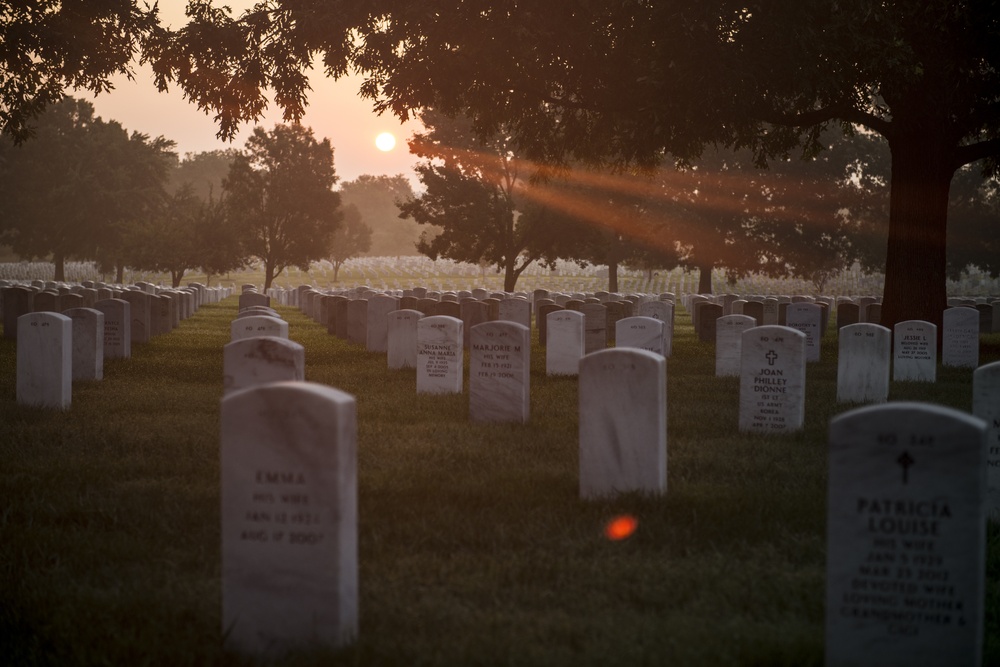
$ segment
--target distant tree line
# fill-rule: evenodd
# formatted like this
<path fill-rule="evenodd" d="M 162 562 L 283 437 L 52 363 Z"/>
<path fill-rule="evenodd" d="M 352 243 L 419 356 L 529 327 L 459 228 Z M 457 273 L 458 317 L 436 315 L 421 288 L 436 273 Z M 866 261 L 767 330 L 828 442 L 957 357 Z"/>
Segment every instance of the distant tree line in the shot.
<path fill-rule="evenodd" d="M 357 205 L 342 208 L 330 140 L 317 141 L 310 130 L 300 125 L 278 125 L 269 132 L 257 127 L 244 148 L 176 156 L 173 142 L 125 130 L 119 123 L 95 117 L 91 103 L 65 96 L 38 117 L 31 135 L 18 143 L 5 134 L 0 140 L 0 241 L 24 259 L 50 258 L 55 266 L 54 280 L 64 280 L 66 260 L 94 260 L 99 270 L 121 283 L 125 268 L 169 273 L 175 287 L 189 270 L 199 269 L 211 277 L 234 271 L 255 260 L 264 267 L 266 287 L 289 265 L 307 270 L 312 261 L 329 258 L 337 265 L 370 249 L 372 233 Z"/>
<path fill-rule="evenodd" d="M 617 291 L 617 268 L 627 266 L 652 272 L 682 267 L 700 272 L 699 292 L 712 293 L 712 269 L 724 269 L 730 283 L 750 273 L 810 280 L 821 290 L 831 276 L 858 261 L 867 271 L 884 272 L 889 218 L 890 154 L 886 142 L 875 133 L 829 131 L 818 136 L 814 154 L 773 159 L 764 168 L 751 150 L 707 149 L 697 159 L 669 162 L 643 169 L 596 169 L 577 162 L 557 166 L 530 161 L 502 126 L 485 138 L 466 117 L 427 110 L 420 117 L 427 131 L 412 138 L 411 151 L 423 159 L 416 171 L 425 191 L 401 206 L 401 216 L 432 228 L 421 236 L 418 249 L 430 257 L 492 265 L 504 275 L 505 290 L 513 290 L 518 276 L 533 262 L 551 266 L 557 258 L 609 267 L 609 290 Z M 983 178 L 980 164 L 958 169 L 951 189 L 948 240 L 948 277 L 956 278 L 971 265 L 997 276 L 1000 271 L 1000 239 L 989 231 L 1000 217 L 997 178 Z"/>

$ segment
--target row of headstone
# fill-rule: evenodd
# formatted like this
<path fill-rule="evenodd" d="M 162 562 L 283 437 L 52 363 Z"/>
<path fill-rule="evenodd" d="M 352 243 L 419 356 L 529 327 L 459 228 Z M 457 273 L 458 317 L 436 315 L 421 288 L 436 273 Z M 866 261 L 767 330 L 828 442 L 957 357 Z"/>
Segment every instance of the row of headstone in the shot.
<path fill-rule="evenodd" d="M 3 288 L 7 306 L 4 312 L 5 319 L 24 310 L 16 319 L 17 341 L 16 394 L 18 405 L 62 409 L 71 408 L 73 382 L 102 380 L 105 359 L 130 358 L 132 342 L 147 343 L 151 333 L 160 334 L 169 332 L 175 326 L 173 317 L 187 316 L 187 307 L 179 308 L 172 304 L 184 302 L 191 307 L 191 313 L 199 304 L 200 296 L 196 298 L 197 288 L 160 295 L 148 294 L 144 288 L 123 291 L 122 297 L 97 300 L 92 307 L 72 307 L 60 312 L 32 310 L 38 306 L 53 305 L 44 298 L 38 300 L 31 290 L 16 285 Z M 153 318 L 152 305 L 158 306 L 157 314 L 161 317 Z M 5 320 L 5 336 L 11 328 Z M 139 337 L 132 333 L 140 329 Z"/>

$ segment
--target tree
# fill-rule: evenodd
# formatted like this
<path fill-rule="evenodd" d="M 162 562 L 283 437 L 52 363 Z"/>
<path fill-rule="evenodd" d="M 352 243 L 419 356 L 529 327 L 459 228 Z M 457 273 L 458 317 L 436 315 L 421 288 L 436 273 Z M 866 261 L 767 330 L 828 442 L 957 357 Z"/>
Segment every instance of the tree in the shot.
<path fill-rule="evenodd" d="M 529 166 L 518 159 L 503 136 L 496 136 L 484 142 L 476 141 L 466 120 L 427 111 L 422 114 L 422 122 L 430 131 L 415 136 L 410 143 L 411 152 L 427 160 L 416 167 L 417 175 L 425 189 L 424 193 L 400 205 L 400 217 L 440 227 L 440 234 L 422 233 L 417 249 L 432 259 L 443 257 L 463 262 L 494 264 L 504 275 L 504 291 L 512 292 L 521 273 L 533 262 L 542 259 L 550 245 L 549 230 L 518 209 L 528 176 L 523 170 Z"/>
<path fill-rule="evenodd" d="M 343 74 L 346 61 L 368 75 L 361 91 L 376 101 L 376 110 L 391 110 L 402 117 L 421 107 L 472 114 L 477 129 L 489 134 L 503 125 L 528 157 L 656 164 L 665 152 L 694 159 L 707 143 L 753 148 L 759 161 L 780 157 L 799 143 L 814 153 L 820 131 L 828 125 L 857 124 L 884 137 L 893 153 L 883 321 L 889 324 L 915 317 L 939 323 L 945 306 L 946 226 L 949 185 L 957 168 L 983 158 L 995 158 L 1000 148 L 1000 17 L 989 2 L 803 2 L 799 0 L 741 3 L 695 0 L 649 3 L 622 0 L 508 4 L 485 12 L 479 3 L 446 3 L 433 12 L 427 4 L 387 0 L 368 3 L 339 3 L 335 12 L 323 1 L 282 2 L 263 27 L 258 13 L 243 22 L 259 27 L 259 45 L 285 44 L 284 51 L 293 55 L 320 52 L 331 75 Z M 233 48 L 229 58 L 196 59 L 236 78 L 260 59 L 242 59 Z M 172 49 L 186 54 L 200 53 L 190 33 L 173 34 Z M 188 88 L 200 88 L 187 67 L 159 70 Z M 273 76 L 303 92 L 279 66 L 261 77 Z M 285 91 L 293 115 L 302 98 Z"/>
<path fill-rule="evenodd" d="M 348 259 L 359 256 L 371 249 L 373 232 L 372 228 L 365 223 L 357 206 L 351 204 L 344 207 L 342 224 L 334 233 L 331 239 L 330 250 L 330 260 L 334 268 L 334 283 L 339 280 L 338 276 L 340 268 Z"/>
<path fill-rule="evenodd" d="M 402 118 L 421 108 L 472 115 L 476 129 L 488 135 L 503 127 L 524 157 L 657 165 L 667 152 L 682 159 L 694 158 L 710 143 L 753 149 L 760 162 L 780 156 L 800 144 L 813 154 L 825 126 L 859 125 L 886 138 L 892 157 L 890 208 L 882 321 L 890 325 L 908 317 L 940 322 L 945 303 L 947 206 L 952 176 L 963 166 L 985 158 L 991 174 L 1000 148 L 1000 17 L 992 2 L 939 0 L 904 2 L 770 0 L 735 3 L 719 0 L 509 2 L 495 8 L 468 2 L 277 0 L 260 3 L 239 19 L 200 0 L 191 3 L 189 24 L 176 31 L 153 27 L 120 30 L 125 48 L 140 46 L 163 87 L 175 81 L 200 107 L 216 112 L 222 136 L 231 136 L 240 120 L 258 117 L 265 103 L 261 91 L 270 86 L 289 120 L 300 117 L 309 85 L 304 73 L 317 56 L 330 76 L 338 77 L 353 69 L 365 74 L 362 93 Z M 65 59 L 61 42 L 51 57 L 5 57 L 15 75 L 4 81 L 4 121 L 15 127 L 36 108 L 50 62 L 59 65 L 51 79 L 58 85 L 95 67 L 94 86 L 122 59 Z M 4 16 L 3 37 L 22 30 L 41 41 L 38 16 L 23 10 Z M 118 14 L 102 23 L 89 14 L 84 28 L 125 23 Z M 48 54 L 28 41 L 25 54 Z M 72 46 L 85 41 L 61 37 Z"/>
<path fill-rule="evenodd" d="M 343 206 L 354 205 L 357 209 L 361 217 L 372 230 L 371 246 L 364 253 L 376 256 L 404 256 L 417 254 L 416 247 L 420 234 L 420 227 L 416 222 L 400 220 L 398 204 L 412 199 L 414 195 L 410 183 L 402 174 L 393 176 L 379 175 L 361 175 L 356 180 L 342 183 L 340 189 Z"/>
<path fill-rule="evenodd" d="M 184 158 L 177 163 L 170 175 L 168 188 L 170 192 L 177 192 L 185 187 L 190 188 L 192 194 L 201 201 L 207 201 L 220 198 L 222 190 L 222 185 L 232 163 L 236 158 L 238 151 L 234 149 L 227 149 L 184 154 Z"/>
<path fill-rule="evenodd" d="M 167 170 L 175 157 L 171 151 L 173 144 L 161 137 L 156 139 L 137 133 L 130 135 L 117 123 L 95 118 L 90 102 L 67 97 L 54 105 L 40 118 L 32 141 L 15 146 L 5 137 L 3 166 L 0 178 L 0 208 L 3 212 L 1 234 L 21 257 L 51 257 L 55 267 L 55 280 L 64 280 L 64 263 L 69 258 L 94 259 L 124 269 L 122 238 L 128 225 L 145 216 L 162 201 Z"/>
<path fill-rule="evenodd" d="M 331 236 L 341 221 L 340 195 L 332 190 L 337 181 L 334 166 L 334 153 L 328 138 L 318 142 L 309 128 L 295 124 L 275 126 L 270 132 L 258 127 L 247 141 L 245 151 L 235 158 L 224 183 L 227 213 L 239 228 L 241 241 L 248 255 L 256 258 L 264 265 L 265 289 L 269 289 L 276 275 L 293 264 L 307 271 L 311 262 L 323 258 L 327 253 Z"/>

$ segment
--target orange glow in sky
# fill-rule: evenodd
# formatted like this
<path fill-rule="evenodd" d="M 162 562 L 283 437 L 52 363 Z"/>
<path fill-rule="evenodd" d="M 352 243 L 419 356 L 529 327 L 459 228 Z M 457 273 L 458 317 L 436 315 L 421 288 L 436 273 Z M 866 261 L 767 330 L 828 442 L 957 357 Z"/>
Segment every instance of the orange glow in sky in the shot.
<path fill-rule="evenodd" d="M 606 525 L 604 531 L 605 535 L 609 540 L 616 541 L 621 541 L 631 536 L 637 528 L 639 522 L 634 516 L 627 514 L 614 517 Z"/>
<path fill-rule="evenodd" d="M 402 174 L 416 184 L 413 166 L 419 161 L 406 150 L 381 150 L 372 143 L 372 137 L 387 131 L 402 140 L 423 129 L 419 122 L 411 120 L 403 124 L 388 113 L 378 117 L 372 110 L 372 102 L 358 97 L 361 79 L 352 75 L 335 81 L 324 76 L 321 67 L 313 68 L 309 79 L 312 90 L 308 92 L 308 104 L 302 124 L 311 128 L 318 141 L 328 137 L 334 149 L 334 165 L 341 182 L 354 180 L 362 174 L 391 175 Z M 176 152 L 183 157 L 185 153 L 243 147 L 254 127 L 245 125 L 231 144 L 216 138 L 217 127 L 213 119 L 184 98 L 180 90 L 173 86 L 168 93 L 158 93 L 153 83 L 150 68 L 135 65 L 135 82 L 123 76 L 112 78 L 115 90 L 95 97 L 89 92 L 66 91 L 72 95 L 89 100 L 94 105 L 96 114 L 106 120 L 116 120 L 129 132 L 137 131 L 153 137 L 162 136 L 176 142 Z M 184 8 L 187 0 L 160 0 L 159 5 L 162 22 L 175 28 L 185 24 Z M 271 104 L 260 122 L 267 131 L 282 120 L 281 110 Z M 227 0 L 224 4 L 232 7 L 235 17 L 254 4 L 254 0 Z"/>

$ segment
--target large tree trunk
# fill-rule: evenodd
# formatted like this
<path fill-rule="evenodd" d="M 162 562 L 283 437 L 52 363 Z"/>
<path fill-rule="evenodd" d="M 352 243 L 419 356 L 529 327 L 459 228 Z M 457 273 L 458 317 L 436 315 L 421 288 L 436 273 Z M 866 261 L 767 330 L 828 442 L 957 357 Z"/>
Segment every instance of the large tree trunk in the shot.
<path fill-rule="evenodd" d="M 513 292 L 519 275 L 515 268 L 516 257 L 514 262 L 507 262 L 504 267 L 504 292 Z"/>
<path fill-rule="evenodd" d="M 699 275 L 699 281 L 698 294 L 712 294 L 712 275 L 714 267 L 710 262 L 698 263 Z"/>
<path fill-rule="evenodd" d="M 929 145 L 929 134 L 915 132 L 898 134 L 889 140 L 892 156 L 890 194 L 890 216 L 881 324 L 891 329 L 899 322 L 907 320 L 923 320 L 936 324 L 940 332 L 947 301 L 946 286 L 946 240 L 949 191 L 954 169 L 951 162 L 953 146 L 946 146 L 944 141 Z"/>
<path fill-rule="evenodd" d="M 59 282 L 65 282 L 65 258 L 62 252 L 57 252 L 53 254 L 54 272 L 54 276 L 53 280 Z"/>
<path fill-rule="evenodd" d="M 619 267 L 619 263 L 617 259 L 613 259 L 608 262 L 608 291 L 611 293 L 617 293 L 619 290 L 618 271 Z"/>

